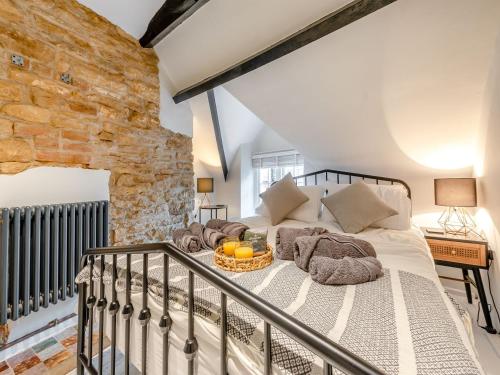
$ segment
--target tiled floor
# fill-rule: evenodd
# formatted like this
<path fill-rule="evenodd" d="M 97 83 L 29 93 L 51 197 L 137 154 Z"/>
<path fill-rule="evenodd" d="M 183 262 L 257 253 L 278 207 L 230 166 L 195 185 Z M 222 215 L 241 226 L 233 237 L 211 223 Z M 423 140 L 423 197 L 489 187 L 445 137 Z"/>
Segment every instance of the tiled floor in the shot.
<path fill-rule="evenodd" d="M 499 374 L 500 362 L 500 334 L 489 334 L 477 325 L 476 321 L 477 311 L 477 300 L 472 304 L 468 304 L 464 293 L 454 293 L 450 291 L 453 297 L 469 314 L 473 322 L 473 330 L 475 345 L 479 360 L 484 370 L 486 375 L 495 375 Z M 480 324 L 484 324 L 482 316 L 480 314 Z M 497 331 L 500 327 L 496 327 Z"/>
<path fill-rule="evenodd" d="M 58 334 L 35 345 L 30 349 L 24 351 L 0 363 L 0 375 L 21 374 L 26 375 L 39 374 L 63 375 L 72 371 L 76 365 L 76 351 L 77 333 L 75 328 L 71 327 Z M 93 335 L 94 347 L 97 347 L 98 335 Z M 109 346 L 109 342 L 105 339 L 105 347 Z"/>

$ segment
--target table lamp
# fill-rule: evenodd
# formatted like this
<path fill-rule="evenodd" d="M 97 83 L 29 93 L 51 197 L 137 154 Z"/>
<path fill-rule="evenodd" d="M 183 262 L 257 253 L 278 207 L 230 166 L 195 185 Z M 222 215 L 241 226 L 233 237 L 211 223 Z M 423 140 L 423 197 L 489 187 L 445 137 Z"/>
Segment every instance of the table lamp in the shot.
<path fill-rule="evenodd" d="M 208 196 L 208 193 L 213 193 L 214 189 L 213 178 L 197 178 L 197 193 L 204 193 L 204 195 L 200 205 L 201 206 L 203 207 L 206 200 L 206 205 L 210 205 L 211 204 L 210 200 Z"/>
<path fill-rule="evenodd" d="M 439 206 L 443 206 L 447 207 L 438 221 L 446 233 L 458 235 L 467 235 L 471 232 L 476 233 L 475 229 L 476 225 L 473 219 L 466 209 L 466 207 L 477 207 L 476 178 L 441 178 L 434 180 L 435 204 Z"/>

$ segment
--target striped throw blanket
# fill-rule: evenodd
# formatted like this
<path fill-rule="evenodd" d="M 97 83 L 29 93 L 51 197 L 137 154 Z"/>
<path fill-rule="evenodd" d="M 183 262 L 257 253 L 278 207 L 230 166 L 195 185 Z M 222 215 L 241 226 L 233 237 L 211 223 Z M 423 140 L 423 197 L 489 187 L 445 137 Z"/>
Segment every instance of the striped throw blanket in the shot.
<path fill-rule="evenodd" d="M 384 269 L 384 275 L 375 281 L 357 285 L 329 286 L 313 282 L 309 274 L 297 268 L 293 261 L 275 260 L 269 267 L 248 273 L 232 273 L 216 269 L 234 282 L 253 292 L 307 325 L 390 374 L 480 374 L 473 357 L 463 342 L 456 325 L 440 292 L 432 280 L 407 272 L 393 269 Z M 272 359 L 286 374 L 320 374 L 322 362 L 307 350 L 274 328 L 272 334 Z M 252 347 L 257 351 L 263 351 L 263 321 L 245 308 L 229 299 L 228 304 L 228 332 L 234 338 Z M 195 276 L 195 311 L 197 315 L 219 325 L 220 292 L 201 279 Z M 170 296 L 173 308 L 187 310 L 188 275 L 186 269 L 175 261 L 170 263 Z M 149 259 L 150 268 L 149 277 L 151 295 L 160 302 L 163 290 L 162 255 L 151 255 Z M 142 257 L 133 258 L 133 293 L 140 293 L 142 282 Z M 214 268 L 212 251 L 202 251 L 191 256 Z M 119 273 L 118 288 L 123 290 L 125 257 L 119 257 Z M 78 275 L 77 282 L 88 282 L 88 267 Z M 109 283 L 110 273 L 107 265 L 105 281 Z"/>

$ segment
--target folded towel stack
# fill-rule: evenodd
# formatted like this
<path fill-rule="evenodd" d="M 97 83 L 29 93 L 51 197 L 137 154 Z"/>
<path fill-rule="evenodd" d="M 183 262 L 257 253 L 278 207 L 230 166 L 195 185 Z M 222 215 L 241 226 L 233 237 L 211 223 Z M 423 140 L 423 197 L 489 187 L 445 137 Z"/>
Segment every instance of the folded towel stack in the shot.
<path fill-rule="evenodd" d="M 318 227 L 312 228 L 287 228 L 283 227 L 278 229 L 276 239 L 276 251 L 278 259 L 294 260 L 298 267 L 311 274 L 311 278 L 318 283 L 331 285 L 356 284 L 375 280 L 383 274 L 381 263 L 376 258 L 376 253 L 374 248 L 369 242 L 350 236 L 339 234 L 330 233 L 326 229 Z"/>
<path fill-rule="evenodd" d="M 229 236 L 233 236 L 242 239 L 245 232 L 248 228 L 246 225 L 236 222 L 229 222 L 224 220 L 214 219 L 209 221 L 204 225 L 197 223 L 193 223 L 187 228 L 177 229 L 173 231 L 172 238 L 177 247 L 183 251 L 188 252 L 196 252 L 202 249 L 214 249 L 217 247 L 221 240 Z"/>

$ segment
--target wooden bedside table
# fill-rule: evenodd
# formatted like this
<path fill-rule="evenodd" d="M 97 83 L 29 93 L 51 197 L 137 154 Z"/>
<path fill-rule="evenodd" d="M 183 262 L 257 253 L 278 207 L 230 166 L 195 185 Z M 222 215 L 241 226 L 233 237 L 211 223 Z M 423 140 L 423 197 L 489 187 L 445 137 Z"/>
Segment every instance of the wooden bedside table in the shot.
<path fill-rule="evenodd" d="M 486 331 L 493 334 L 497 333 L 492 324 L 488 303 L 480 272 L 481 269 L 489 270 L 489 261 L 493 258 L 488 246 L 488 242 L 482 238 L 474 234 L 469 234 L 466 236 L 460 235 L 429 233 L 425 227 L 421 229 L 430 248 L 435 264 L 462 269 L 463 280 L 446 277 L 441 278 L 464 282 L 468 303 L 472 303 L 471 284 L 476 287 L 485 319 L 486 325 Z M 474 280 L 469 277 L 469 270 L 473 272 Z"/>

